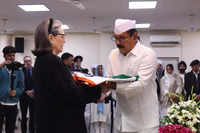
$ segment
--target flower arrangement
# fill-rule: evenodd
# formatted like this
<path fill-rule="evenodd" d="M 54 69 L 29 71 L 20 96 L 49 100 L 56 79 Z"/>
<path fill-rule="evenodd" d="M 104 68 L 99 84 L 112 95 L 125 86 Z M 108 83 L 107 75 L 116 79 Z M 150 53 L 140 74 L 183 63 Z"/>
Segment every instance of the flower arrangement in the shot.
<path fill-rule="evenodd" d="M 159 133 L 193 133 L 190 129 L 180 125 L 165 125 L 167 126 L 163 126 L 159 128 Z"/>
<path fill-rule="evenodd" d="M 196 133 L 200 133 L 200 102 L 195 99 L 199 98 L 196 96 L 192 96 L 192 100 L 185 101 L 183 100 L 184 98 L 179 95 L 177 95 L 178 99 L 179 99 L 178 102 L 173 102 L 172 100 L 172 105 L 168 110 L 168 115 L 163 118 L 163 120 L 161 120 L 161 124 L 164 125 L 171 125 L 169 124 L 177 125 L 181 125 L 188 128 L 192 130 L 192 132 Z"/>

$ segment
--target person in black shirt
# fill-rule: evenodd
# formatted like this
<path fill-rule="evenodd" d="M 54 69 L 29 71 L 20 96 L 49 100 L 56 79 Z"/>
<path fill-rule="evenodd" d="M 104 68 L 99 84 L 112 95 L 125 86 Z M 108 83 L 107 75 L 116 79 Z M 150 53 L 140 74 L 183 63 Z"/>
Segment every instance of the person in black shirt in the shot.
<path fill-rule="evenodd" d="M 76 85 L 69 70 L 65 68 L 65 67 L 62 61 L 58 56 L 59 53 L 62 52 L 62 49 L 65 42 L 65 35 L 63 30 L 61 27 L 62 24 L 59 20 L 49 19 L 43 21 L 37 28 L 35 32 L 35 48 L 32 53 L 36 56 L 33 75 L 35 92 L 35 104 L 36 126 L 36 132 L 39 133 L 87 133 L 86 129 L 84 117 L 85 103 L 95 102 L 99 99 L 102 92 L 105 93 L 107 92 L 109 87 L 106 83 L 102 83 L 101 85 L 93 87 L 84 86 L 80 87 Z"/>
<path fill-rule="evenodd" d="M 25 56 L 24 58 L 25 68 L 23 69 L 24 73 L 24 79 L 25 89 L 21 97 L 20 98 L 20 106 L 22 119 L 21 123 L 21 127 L 22 133 L 27 133 L 27 113 L 29 109 L 29 131 L 30 133 L 34 133 L 34 91 L 32 77 L 33 68 L 32 65 L 32 60 L 30 56 Z"/>
<path fill-rule="evenodd" d="M 198 94 L 198 98 L 200 101 L 200 71 L 199 69 L 200 65 L 200 61 L 198 60 L 193 60 L 190 65 L 192 67 L 192 71 L 185 74 L 185 82 L 184 87 L 186 91 L 186 98 L 188 99 L 190 95 L 190 99 L 192 94 L 192 92 L 196 94 L 197 96 Z"/>
<path fill-rule="evenodd" d="M 88 72 L 89 72 L 87 68 L 82 68 L 81 63 L 82 65 L 83 57 L 79 55 L 74 58 L 74 62 L 73 71 L 76 71 L 88 74 Z"/>
<path fill-rule="evenodd" d="M 66 52 L 62 54 L 61 58 L 63 62 L 67 67 L 70 71 L 72 71 L 73 63 L 73 55 L 67 52 Z"/>

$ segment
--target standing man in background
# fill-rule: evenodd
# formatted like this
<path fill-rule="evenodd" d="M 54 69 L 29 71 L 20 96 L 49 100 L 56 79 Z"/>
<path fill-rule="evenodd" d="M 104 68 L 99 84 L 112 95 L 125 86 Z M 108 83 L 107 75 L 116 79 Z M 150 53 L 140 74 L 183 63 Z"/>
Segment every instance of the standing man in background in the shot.
<path fill-rule="evenodd" d="M 73 68 L 73 62 L 74 64 L 73 59 L 73 55 L 67 52 L 66 52 L 62 54 L 61 58 L 63 62 L 68 68 L 71 72 Z"/>
<path fill-rule="evenodd" d="M 116 114 L 116 119 L 117 129 L 119 133 L 157 133 L 159 124 L 159 114 L 158 107 L 157 90 L 155 81 L 156 75 L 156 64 L 157 66 L 156 56 L 155 52 L 151 49 L 139 43 L 136 27 L 136 21 L 132 20 L 124 19 L 117 19 L 115 22 L 115 26 L 113 39 L 116 43 L 117 49 L 112 50 L 109 57 L 109 61 L 107 73 L 107 76 L 111 77 L 116 75 L 125 74 L 130 76 L 134 76 L 139 75 L 139 80 L 134 82 L 117 83 L 116 92 L 117 99 L 119 106 L 119 110 Z"/>
<path fill-rule="evenodd" d="M 24 60 L 25 67 L 23 71 L 24 71 L 24 81 L 25 89 L 21 97 L 20 98 L 20 104 L 22 120 L 21 123 L 21 127 L 22 133 L 27 133 L 27 112 L 29 109 L 29 127 L 29 133 L 34 133 L 34 93 L 33 84 L 32 75 L 33 69 L 32 64 L 32 60 L 30 56 L 26 56 L 25 55 Z"/>
<path fill-rule="evenodd" d="M 15 62 L 15 55 L 16 51 L 14 47 L 10 46 L 6 46 L 3 50 L 3 53 L 5 60 L 4 62 L 0 64 L 0 133 L 2 133 L 4 120 L 5 120 L 5 133 L 14 133 L 16 120 L 18 110 L 17 109 L 17 105 L 19 98 L 19 97 L 22 93 L 24 89 L 24 77 L 22 69 L 18 67 L 20 66 Z"/>
<path fill-rule="evenodd" d="M 198 98 L 200 101 L 200 68 L 199 70 L 200 66 L 200 61 L 196 59 L 197 60 L 193 60 L 190 65 L 192 69 L 192 71 L 187 73 L 186 75 L 185 73 L 185 81 L 184 79 L 185 83 L 184 86 L 186 93 L 186 97 L 187 99 L 193 95 L 192 92 L 196 94 L 197 96 L 198 94 Z"/>
<path fill-rule="evenodd" d="M 185 62 L 184 61 L 180 61 L 178 64 L 179 77 L 180 76 L 182 79 L 184 84 L 184 79 L 186 72 L 187 66 Z"/>
<path fill-rule="evenodd" d="M 184 81 L 186 72 L 187 66 L 185 62 L 186 61 L 180 61 L 178 64 L 178 69 L 179 73 L 178 74 L 181 79 L 183 83 L 182 88 L 182 93 L 185 97 L 186 96 L 186 92 L 184 88 Z"/>
<path fill-rule="evenodd" d="M 157 89 L 157 93 L 159 99 L 160 97 L 160 81 L 161 79 L 164 75 L 164 68 L 162 64 L 162 61 L 161 60 L 157 60 L 158 65 L 157 63 L 156 75 L 156 79 Z"/>
<path fill-rule="evenodd" d="M 89 72 L 87 68 L 82 68 L 81 63 L 82 65 L 83 57 L 79 55 L 80 56 L 76 56 L 74 59 L 74 66 L 73 71 L 77 71 L 88 74 L 88 72 Z"/>

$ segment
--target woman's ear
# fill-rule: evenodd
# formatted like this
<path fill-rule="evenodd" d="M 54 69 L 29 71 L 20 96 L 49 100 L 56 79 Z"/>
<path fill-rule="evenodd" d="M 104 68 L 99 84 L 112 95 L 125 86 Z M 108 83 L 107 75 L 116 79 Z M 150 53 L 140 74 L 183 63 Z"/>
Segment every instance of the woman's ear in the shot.
<path fill-rule="evenodd" d="M 48 38 L 51 44 L 54 42 L 54 37 L 51 33 L 50 35 L 49 33 Z"/>
<path fill-rule="evenodd" d="M 53 39 L 53 35 L 51 34 L 49 34 L 48 37 L 49 40 L 52 40 Z"/>

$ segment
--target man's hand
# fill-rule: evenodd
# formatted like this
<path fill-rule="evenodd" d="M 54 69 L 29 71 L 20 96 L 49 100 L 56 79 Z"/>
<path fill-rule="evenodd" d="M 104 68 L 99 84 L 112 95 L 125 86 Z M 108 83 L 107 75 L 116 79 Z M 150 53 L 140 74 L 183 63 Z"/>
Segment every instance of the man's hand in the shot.
<path fill-rule="evenodd" d="M 14 97 L 15 95 L 16 97 L 16 90 L 11 90 L 10 92 L 10 96 Z"/>
<path fill-rule="evenodd" d="M 106 82 L 108 81 L 104 82 L 99 85 L 102 89 L 102 93 L 105 94 L 111 89 L 116 89 L 116 83 L 114 82 Z"/>
<path fill-rule="evenodd" d="M 4 67 L 5 65 L 13 63 L 9 60 L 8 60 L 4 61 L 4 62 L 0 64 L 0 68 Z"/>
<path fill-rule="evenodd" d="M 29 90 L 25 92 L 27 93 L 26 94 L 32 98 L 34 97 L 34 91 L 33 90 Z"/>

